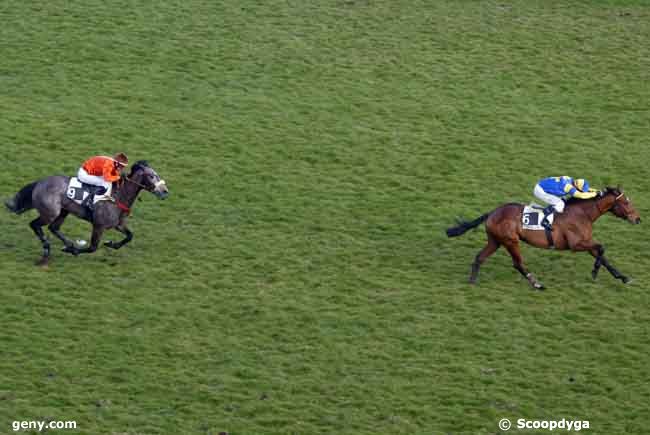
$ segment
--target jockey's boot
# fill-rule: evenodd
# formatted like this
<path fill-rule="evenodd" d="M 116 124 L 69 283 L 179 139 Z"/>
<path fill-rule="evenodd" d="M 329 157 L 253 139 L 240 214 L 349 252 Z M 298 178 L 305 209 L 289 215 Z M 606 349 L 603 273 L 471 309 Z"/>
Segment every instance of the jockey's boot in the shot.
<path fill-rule="evenodd" d="M 94 208 L 94 204 L 93 203 L 96 190 L 94 189 L 90 191 L 88 196 L 84 200 L 81 205 L 85 208 L 86 208 L 92 212 Z"/>
<path fill-rule="evenodd" d="M 81 205 L 88 209 L 91 212 L 95 211 L 94 210 L 94 197 L 99 194 L 103 194 L 107 191 L 106 190 L 103 186 L 95 186 L 95 187 L 89 190 L 89 194 L 87 198 L 83 201 Z"/>
<path fill-rule="evenodd" d="M 544 214 L 543 218 L 540 225 L 549 231 L 552 231 L 552 227 L 549 221 L 548 222 L 548 218 L 555 210 L 553 205 L 550 205 L 543 209 L 543 214 Z"/>

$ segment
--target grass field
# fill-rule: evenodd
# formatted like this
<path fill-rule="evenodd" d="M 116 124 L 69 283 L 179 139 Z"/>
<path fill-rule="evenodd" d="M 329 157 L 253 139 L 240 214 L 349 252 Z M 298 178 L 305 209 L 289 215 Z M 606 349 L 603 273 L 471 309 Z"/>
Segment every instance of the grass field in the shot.
<path fill-rule="evenodd" d="M 586 178 L 595 186 L 622 184 L 644 219 L 649 208 L 650 3 L 643 1 L 459 1 L 351 0 L 250 2 L 229 0 L 99 1 L 44 2 L 5 0 L 0 5 L 0 198 L 6 199 L 27 183 L 45 175 L 72 174 L 89 155 L 126 151 L 133 161 L 146 158 L 167 182 L 172 196 L 164 202 L 144 194 L 130 222 L 136 239 L 124 249 L 75 258 L 60 252 L 56 240 L 50 270 L 35 268 L 41 247 L 27 225 L 34 215 L 0 214 L 0 433 L 12 433 L 12 420 L 77 420 L 78 430 L 47 433 L 125 434 L 498 434 L 500 418 L 590 420 L 589 434 L 643 434 L 649 431 L 650 386 L 647 367 L 650 344 L 648 230 L 605 215 L 594 230 L 615 266 L 636 280 L 626 287 L 603 271 L 597 281 L 590 280 L 591 256 L 522 248 L 529 267 L 548 287 L 546 292 L 532 292 L 502 250 L 486 262 L 478 286 L 466 285 L 470 262 L 486 240 L 482 230 L 451 240 L 443 232 L 459 215 L 472 219 L 507 201 L 531 201 L 533 185 L 540 177 L 565 174 Z M 71 237 L 88 239 L 89 225 L 70 218 L 62 230 Z M 507 433 L 547 433 L 512 429 Z"/>

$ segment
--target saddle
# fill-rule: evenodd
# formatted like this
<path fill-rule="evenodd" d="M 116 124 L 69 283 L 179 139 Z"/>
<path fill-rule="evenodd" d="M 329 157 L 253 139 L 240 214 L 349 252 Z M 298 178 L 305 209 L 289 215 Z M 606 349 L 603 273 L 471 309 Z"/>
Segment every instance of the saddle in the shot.
<path fill-rule="evenodd" d="M 66 193 L 67 198 L 82 206 L 92 213 L 95 204 L 101 201 L 112 200 L 110 193 L 111 193 L 109 188 L 108 193 L 103 186 L 99 186 L 82 183 L 77 177 L 71 177 Z"/>
<path fill-rule="evenodd" d="M 542 220 L 544 217 L 544 213 L 545 207 L 535 203 L 530 204 L 525 206 L 522 215 L 522 225 L 524 229 L 537 231 L 538 230 L 545 230 L 544 226 L 542 226 Z M 554 219 L 554 213 L 552 213 L 547 216 L 547 221 L 549 222 L 549 226 L 553 227 L 552 226 Z"/>
<path fill-rule="evenodd" d="M 522 215 L 522 225 L 523 229 L 535 231 L 544 231 L 550 248 L 554 247 L 552 235 L 552 227 L 554 220 L 554 213 L 552 212 L 546 216 L 546 220 L 548 223 L 548 228 L 541 224 L 545 215 L 546 208 L 536 203 L 532 203 L 525 206 Z"/>

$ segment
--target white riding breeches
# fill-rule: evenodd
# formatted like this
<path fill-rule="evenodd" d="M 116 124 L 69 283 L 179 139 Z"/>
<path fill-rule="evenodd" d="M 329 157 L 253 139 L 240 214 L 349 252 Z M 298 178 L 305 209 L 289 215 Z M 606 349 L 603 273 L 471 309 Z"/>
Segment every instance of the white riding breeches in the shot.
<path fill-rule="evenodd" d="M 112 183 L 106 180 L 101 176 L 96 176 L 88 174 L 83 168 L 80 168 L 76 177 L 83 183 L 104 187 L 106 191 L 102 196 L 106 196 L 110 195 Z"/>
<path fill-rule="evenodd" d="M 548 204 L 551 204 L 558 213 L 562 213 L 564 210 L 565 204 L 563 200 L 559 197 L 545 192 L 539 184 L 537 184 L 534 189 L 534 196 Z"/>

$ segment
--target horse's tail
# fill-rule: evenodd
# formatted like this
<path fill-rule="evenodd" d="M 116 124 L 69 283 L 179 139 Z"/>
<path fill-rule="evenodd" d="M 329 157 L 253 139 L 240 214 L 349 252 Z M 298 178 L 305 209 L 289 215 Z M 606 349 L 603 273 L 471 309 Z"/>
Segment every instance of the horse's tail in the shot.
<path fill-rule="evenodd" d="M 23 213 L 33 208 L 32 199 L 32 193 L 38 182 L 34 182 L 22 188 L 14 197 L 10 199 L 5 201 L 5 205 L 10 211 L 14 213 L 19 214 Z"/>
<path fill-rule="evenodd" d="M 448 237 L 454 237 L 459 236 L 463 234 L 471 229 L 476 227 L 481 224 L 489 217 L 490 213 L 487 213 L 472 221 L 468 222 L 461 220 L 457 226 L 449 228 L 445 231 Z"/>

